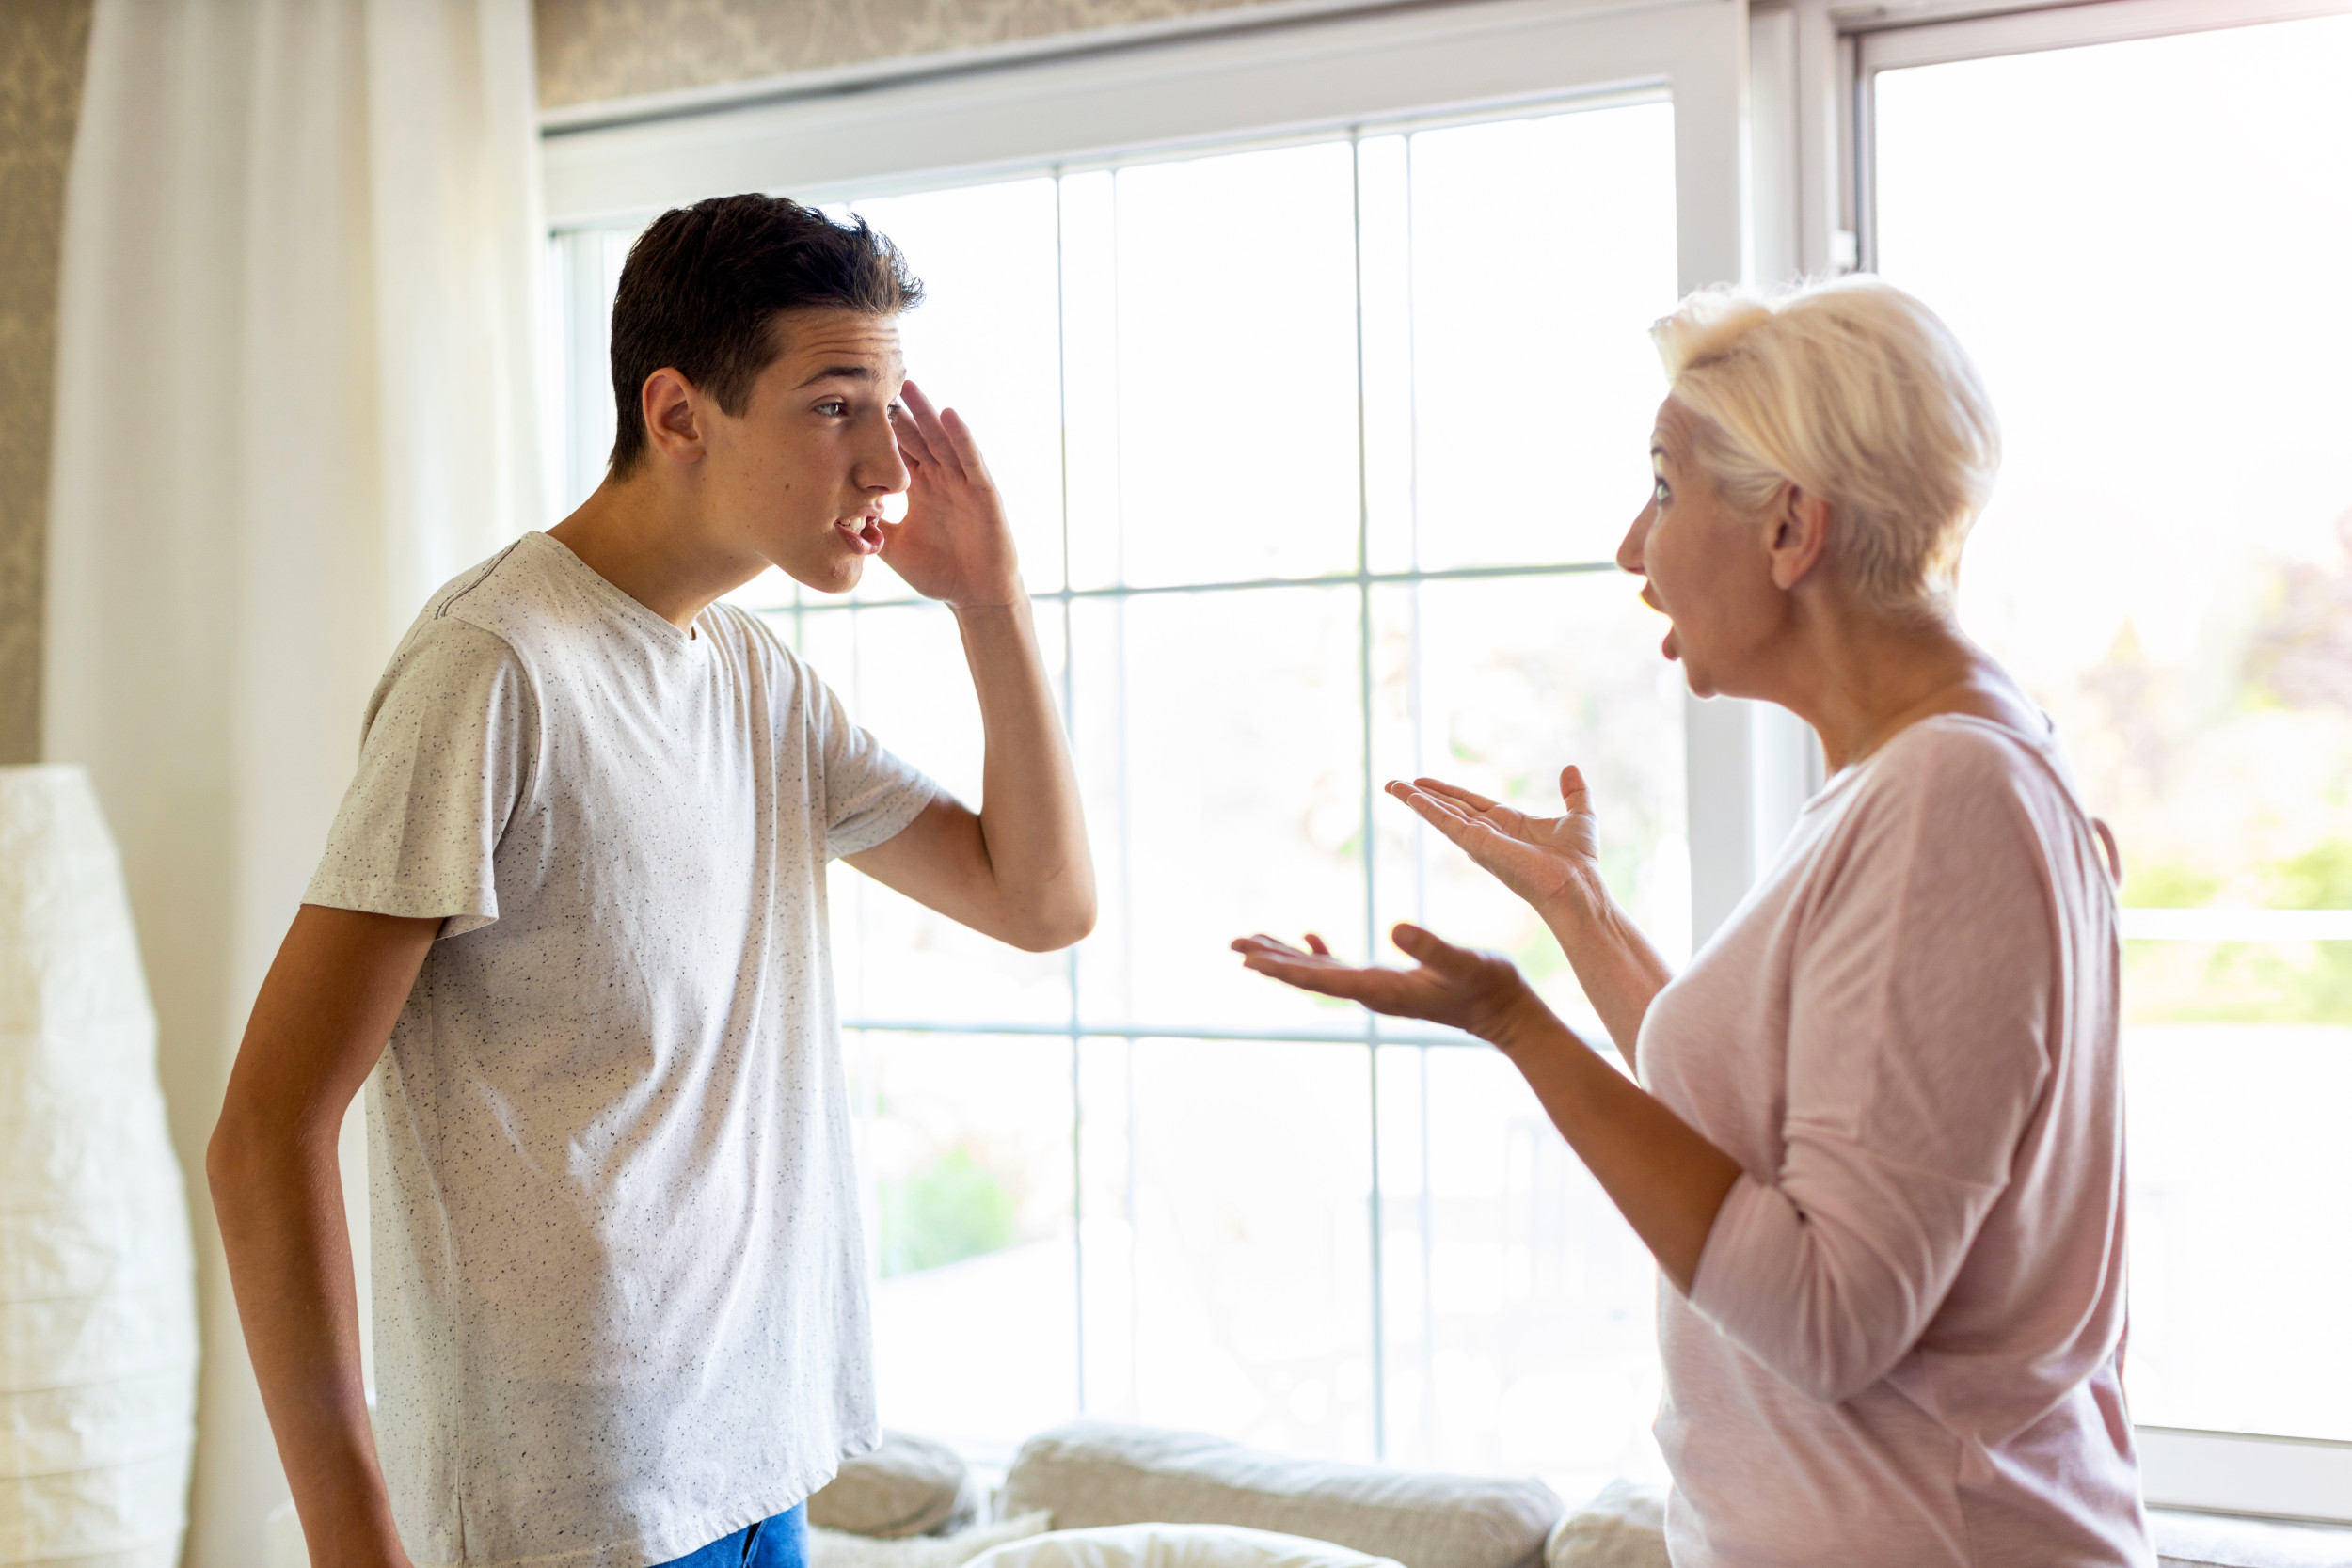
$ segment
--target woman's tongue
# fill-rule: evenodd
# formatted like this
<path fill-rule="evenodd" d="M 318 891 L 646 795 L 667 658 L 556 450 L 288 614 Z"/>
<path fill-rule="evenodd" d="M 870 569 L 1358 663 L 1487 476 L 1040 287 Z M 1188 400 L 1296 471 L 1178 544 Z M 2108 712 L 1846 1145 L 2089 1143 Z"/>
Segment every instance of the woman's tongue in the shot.
<path fill-rule="evenodd" d="M 879 551 L 884 540 L 877 519 L 867 516 L 838 520 L 835 525 L 860 554 L 872 554 Z"/>

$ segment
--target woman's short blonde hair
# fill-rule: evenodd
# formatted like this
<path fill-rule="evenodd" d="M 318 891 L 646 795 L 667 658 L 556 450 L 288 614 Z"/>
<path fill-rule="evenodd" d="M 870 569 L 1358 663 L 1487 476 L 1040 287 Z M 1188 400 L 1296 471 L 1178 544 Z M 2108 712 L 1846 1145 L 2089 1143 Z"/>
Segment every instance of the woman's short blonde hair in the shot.
<path fill-rule="evenodd" d="M 1776 293 L 1718 288 L 1694 293 L 1652 328 L 1676 399 L 1697 417 L 1696 456 L 1733 506 L 1761 507 L 1788 482 L 1830 501 L 1831 558 L 1848 584 L 1870 605 L 1895 612 L 1936 611 L 1949 602 L 1966 534 L 1989 497 L 2000 459 L 1997 422 L 1976 369 L 1946 325 L 1919 300 L 1874 277 L 1852 277 Z"/>

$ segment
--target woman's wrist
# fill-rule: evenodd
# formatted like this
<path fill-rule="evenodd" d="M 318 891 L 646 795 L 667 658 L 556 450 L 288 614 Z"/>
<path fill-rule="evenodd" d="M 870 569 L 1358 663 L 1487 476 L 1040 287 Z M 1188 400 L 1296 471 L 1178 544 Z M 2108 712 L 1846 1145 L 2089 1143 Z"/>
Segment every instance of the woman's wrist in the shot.
<path fill-rule="evenodd" d="M 1538 914 L 1565 944 L 1574 936 L 1602 932 L 1613 924 L 1613 904 L 1606 885 L 1597 868 L 1582 867 L 1576 871 L 1549 897 L 1536 906 Z"/>
<path fill-rule="evenodd" d="M 1574 1036 L 1533 989 L 1521 981 L 1515 993 L 1489 1017 L 1470 1031 L 1514 1060 L 1531 1052 L 1538 1052 L 1565 1038 L 1574 1040 Z"/>

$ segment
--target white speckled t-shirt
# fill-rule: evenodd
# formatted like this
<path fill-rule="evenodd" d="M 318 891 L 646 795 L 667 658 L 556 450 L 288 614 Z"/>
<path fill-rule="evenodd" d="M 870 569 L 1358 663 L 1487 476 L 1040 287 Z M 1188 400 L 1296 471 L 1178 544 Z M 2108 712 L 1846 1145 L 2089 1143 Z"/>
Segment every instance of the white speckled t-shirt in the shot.
<path fill-rule="evenodd" d="M 802 1500 L 877 1439 L 860 1227 L 830 974 L 824 864 L 895 835 L 931 800 L 935 786 L 850 721 L 834 695 L 751 616 L 723 604 L 703 612 L 691 637 L 608 582 L 548 535 L 534 532 L 438 592 L 401 645 L 368 706 L 360 764 L 307 902 L 447 921 L 405 1006 L 369 1094 L 378 1448 L 404 1542 L 416 1563 L 628 1568 L 666 1562 Z"/>

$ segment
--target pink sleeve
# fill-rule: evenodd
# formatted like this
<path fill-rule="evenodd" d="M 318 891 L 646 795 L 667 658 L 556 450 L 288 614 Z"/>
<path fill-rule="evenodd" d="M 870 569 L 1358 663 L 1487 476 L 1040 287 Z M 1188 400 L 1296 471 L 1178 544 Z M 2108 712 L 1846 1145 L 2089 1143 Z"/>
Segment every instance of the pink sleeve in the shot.
<path fill-rule="evenodd" d="M 2010 1180 L 2012 1159 L 2050 1071 L 2044 1049 L 2058 963 L 2044 857 L 2012 769 L 2026 765 L 1992 737 L 1939 731 L 1887 755 L 1836 840 L 1802 922 L 1791 980 L 1781 1168 L 1741 1176 L 1715 1218 L 1690 1292 L 1693 1307 L 1783 1380 L 1821 1402 L 1841 1402 L 1882 1380 L 1917 1341 L 1968 1255 L 1983 1219 Z"/>

